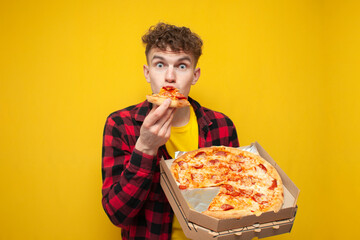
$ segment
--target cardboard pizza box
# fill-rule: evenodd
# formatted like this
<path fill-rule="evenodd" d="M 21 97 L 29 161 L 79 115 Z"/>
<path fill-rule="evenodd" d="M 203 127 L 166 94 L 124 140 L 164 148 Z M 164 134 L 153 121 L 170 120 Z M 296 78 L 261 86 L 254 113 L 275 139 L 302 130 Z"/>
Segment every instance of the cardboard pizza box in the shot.
<path fill-rule="evenodd" d="M 192 222 L 189 222 L 184 213 L 175 194 L 172 192 L 172 188 L 170 183 L 165 173 L 163 171 L 161 174 L 161 184 L 169 201 L 180 224 L 186 237 L 190 239 L 203 240 L 249 240 L 255 237 L 260 238 L 268 237 L 281 234 L 290 232 L 292 228 L 295 218 L 295 216 L 289 219 L 260 224 L 258 223 L 249 226 L 218 232 L 213 231 L 197 224 Z"/>
<path fill-rule="evenodd" d="M 256 147 L 259 154 L 262 157 L 275 167 L 282 179 L 284 187 L 284 203 L 280 211 L 276 213 L 272 211 L 264 213 L 259 216 L 252 215 L 244 217 L 240 219 L 218 219 L 202 214 L 202 213 L 191 208 L 178 187 L 176 181 L 171 173 L 170 168 L 171 165 L 174 160 L 161 160 L 160 162 L 161 176 L 160 183 L 175 213 L 179 209 L 180 218 L 185 218 L 185 223 L 189 223 L 193 224 L 193 230 L 186 224 L 190 231 L 200 230 L 195 232 L 200 232 L 204 229 L 216 232 L 218 234 L 219 232 L 253 226 L 255 224 L 259 224 L 270 223 L 282 220 L 288 220 L 294 218 L 297 208 L 296 202 L 299 194 L 299 190 L 291 180 L 262 147 L 259 143 L 255 142 L 250 145 Z M 285 229 L 285 226 L 292 226 L 292 224 L 281 225 L 281 230 Z M 244 234 L 249 234 L 247 230 Z M 178 218 L 180 223 L 179 215 L 177 215 Z M 184 232 L 185 232 L 184 228 L 182 225 Z"/>

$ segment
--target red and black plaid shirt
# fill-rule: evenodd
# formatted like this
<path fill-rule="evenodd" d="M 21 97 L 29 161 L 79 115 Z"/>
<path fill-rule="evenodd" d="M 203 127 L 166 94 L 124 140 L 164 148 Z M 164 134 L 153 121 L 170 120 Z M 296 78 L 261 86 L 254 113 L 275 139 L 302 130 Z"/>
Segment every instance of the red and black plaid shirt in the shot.
<path fill-rule="evenodd" d="M 167 159 L 171 158 L 164 145 L 160 147 L 157 156 L 150 156 L 141 152 L 134 148 L 136 142 L 139 136 L 141 126 L 152 105 L 146 101 L 141 103 L 113 113 L 107 119 L 104 130 L 102 156 L 102 177 L 103 183 L 102 192 L 103 196 L 102 200 L 103 208 L 114 225 L 122 228 L 122 237 L 124 240 L 131 239 L 170 239 L 172 230 L 173 212 L 160 186 L 160 179 L 159 160 L 163 157 Z M 189 98 L 190 103 L 194 109 L 197 119 L 199 127 L 199 147 L 207 147 L 215 145 L 222 145 L 235 147 L 239 146 L 236 130 L 231 120 L 222 113 L 216 112 L 200 106 L 197 102 Z"/>

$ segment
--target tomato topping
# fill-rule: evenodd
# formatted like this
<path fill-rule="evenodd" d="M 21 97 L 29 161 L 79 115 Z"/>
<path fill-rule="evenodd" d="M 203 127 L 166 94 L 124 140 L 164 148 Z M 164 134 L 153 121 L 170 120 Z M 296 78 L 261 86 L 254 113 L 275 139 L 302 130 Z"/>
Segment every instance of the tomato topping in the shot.
<path fill-rule="evenodd" d="M 203 165 L 202 163 L 192 166 L 196 169 L 200 169 L 204 166 Z"/>
<path fill-rule="evenodd" d="M 266 167 L 262 164 L 257 165 L 263 170 L 264 170 L 266 174 L 267 170 Z"/>
<path fill-rule="evenodd" d="M 171 98 L 172 99 L 187 99 L 184 95 L 177 91 L 179 90 L 172 86 L 165 86 L 163 87 L 162 87 L 159 93 L 160 95 Z"/>
<path fill-rule="evenodd" d="M 179 185 L 179 189 L 183 190 L 189 188 L 185 185 Z"/>
<path fill-rule="evenodd" d="M 213 182 L 216 184 L 221 183 L 219 182 L 223 182 L 223 180 L 221 179 L 217 179 Z"/>
<path fill-rule="evenodd" d="M 174 92 L 174 97 L 176 97 L 178 99 L 187 99 L 185 96 L 178 92 L 176 92 L 175 94 Z"/>
<path fill-rule="evenodd" d="M 227 204 L 223 204 L 220 208 L 224 211 L 230 210 L 235 208 L 231 205 Z"/>
<path fill-rule="evenodd" d="M 277 180 L 275 179 L 274 178 L 272 184 L 269 188 L 269 190 L 274 190 L 277 186 Z"/>
<path fill-rule="evenodd" d="M 234 190 L 233 186 L 229 184 L 223 184 L 222 187 L 231 192 L 235 191 Z"/>
<path fill-rule="evenodd" d="M 243 176 L 236 174 L 232 174 L 227 176 L 229 177 L 227 179 L 231 181 L 238 182 L 236 181 L 241 181 L 243 178 Z"/>
<path fill-rule="evenodd" d="M 250 197 L 252 194 L 252 190 L 239 189 L 239 196 L 246 197 Z"/>
<path fill-rule="evenodd" d="M 187 168 L 187 163 L 184 161 L 181 161 L 177 162 L 177 163 L 183 171 L 184 170 Z"/>
<path fill-rule="evenodd" d="M 172 86 L 165 86 L 161 88 L 167 91 L 171 91 L 176 90 L 176 88 Z"/>
<path fill-rule="evenodd" d="M 226 157 L 228 153 L 223 151 L 217 151 L 215 155 L 219 156 L 223 156 Z"/>
<path fill-rule="evenodd" d="M 260 193 L 256 193 L 253 197 L 252 195 L 252 199 L 256 202 L 261 203 L 261 197 L 264 195 Z"/>
<path fill-rule="evenodd" d="M 215 165 L 219 163 L 220 161 L 217 159 L 212 159 L 214 160 L 210 160 L 209 162 L 211 165 Z"/>
<path fill-rule="evenodd" d="M 206 155 L 206 153 L 204 152 L 199 152 L 193 157 L 205 157 Z"/>

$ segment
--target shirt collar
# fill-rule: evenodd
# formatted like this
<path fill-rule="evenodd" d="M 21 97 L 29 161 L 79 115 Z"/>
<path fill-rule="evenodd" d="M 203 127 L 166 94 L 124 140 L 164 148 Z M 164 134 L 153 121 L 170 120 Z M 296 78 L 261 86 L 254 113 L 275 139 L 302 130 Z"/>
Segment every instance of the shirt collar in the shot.
<path fill-rule="evenodd" d="M 199 124 L 199 126 L 203 127 L 204 126 L 210 126 L 212 123 L 208 116 L 205 114 L 204 109 L 198 102 L 193 99 L 189 97 L 188 98 L 188 99 L 193 108 Z"/>

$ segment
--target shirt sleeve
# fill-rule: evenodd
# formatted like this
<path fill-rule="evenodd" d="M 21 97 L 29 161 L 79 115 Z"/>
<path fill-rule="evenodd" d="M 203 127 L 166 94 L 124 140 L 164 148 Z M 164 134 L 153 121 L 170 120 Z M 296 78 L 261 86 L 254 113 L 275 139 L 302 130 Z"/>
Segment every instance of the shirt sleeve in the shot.
<path fill-rule="evenodd" d="M 239 147 L 238 135 L 237 134 L 236 128 L 232 121 L 228 118 L 228 122 L 231 124 L 228 125 L 229 131 L 229 146 L 232 147 Z"/>
<path fill-rule="evenodd" d="M 124 228 L 130 224 L 133 218 L 140 210 L 149 193 L 152 180 L 157 161 L 156 156 L 151 156 L 143 153 L 134 148 L 129 142 L 130 138 L 136 138 L 126 133 L 125 126 L 116 124 L 114 120 L 109 117 L 106 122 L 103 137 L 102 162 L 102 178 L 103 182 L 102 193 L 103 195 L 102 200 L 103 208 L 114 225 Z"/>

